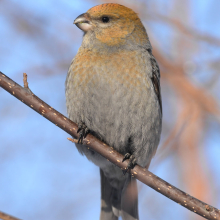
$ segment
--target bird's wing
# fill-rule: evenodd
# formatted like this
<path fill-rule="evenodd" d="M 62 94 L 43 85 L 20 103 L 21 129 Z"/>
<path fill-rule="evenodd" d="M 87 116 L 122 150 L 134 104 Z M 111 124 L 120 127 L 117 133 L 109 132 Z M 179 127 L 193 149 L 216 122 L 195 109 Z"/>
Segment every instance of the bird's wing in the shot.
<path fill-rule="evenodd" d="M 151 53 L 151 57 L 150 59 L 152 67 L 152 76 L 151 78 L 155 93 L 156 93 L 158 100 L 161 112 L 162 115 L 162 101 L 161 97 L 160 80 L 160 70 L 156 60 L 152 54 Z"/>

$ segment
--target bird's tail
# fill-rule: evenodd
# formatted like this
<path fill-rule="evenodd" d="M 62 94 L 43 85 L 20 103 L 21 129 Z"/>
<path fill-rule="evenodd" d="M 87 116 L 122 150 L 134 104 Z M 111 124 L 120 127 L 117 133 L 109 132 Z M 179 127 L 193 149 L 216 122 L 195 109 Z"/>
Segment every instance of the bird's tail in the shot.
<path fill-rule="evenodd" d="M 127 177 L 123 186 L 123 188 L 119 189 L 112 187 L 108 179 L 104 174 L 104 173 L 100 168 L 101 184 L 101 209 L 100 220 L 118 220 L 118 217 L 121 215 L 123 220 L 138 220 L 138 200 L 137 183 L 135 178 L 131 177 L 131 175 L 126 173 Z"/>

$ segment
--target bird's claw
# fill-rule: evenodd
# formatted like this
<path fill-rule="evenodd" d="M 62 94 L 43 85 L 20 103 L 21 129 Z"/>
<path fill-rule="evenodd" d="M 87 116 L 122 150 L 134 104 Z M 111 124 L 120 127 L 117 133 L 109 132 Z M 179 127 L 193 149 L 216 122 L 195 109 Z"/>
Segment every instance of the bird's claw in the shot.
<path fill-rule="evenodd" d="M 89 130 L 86 125 L 82 122 L 80 124 L 79 122 L 77 133 L 79 134 L 78 143 L 78 144 L 82 144 L 83 143 L 83 139 L 86 137 L 89 132 Z"/>
<path fill-rule="evenodd" d="M 129 159 L 129 162 L 127 167 L 122 171 L 124 175 L 126 174 L 129 169 L 133 169 L 137 163 L 136 164 L 136 159 L 132 154 L 128 153 L 127 152 L 124 156 L 124 157 L 122 161 L 123 162 L 127 159 Z"/>
<path fill-rule="evenodd" d="M 121 161 L 124 162 L 127 158 L 128 160 L 131 156 L 131 154 L 130 153 L 126 153 L 124 156 L 123 160 Z"/>

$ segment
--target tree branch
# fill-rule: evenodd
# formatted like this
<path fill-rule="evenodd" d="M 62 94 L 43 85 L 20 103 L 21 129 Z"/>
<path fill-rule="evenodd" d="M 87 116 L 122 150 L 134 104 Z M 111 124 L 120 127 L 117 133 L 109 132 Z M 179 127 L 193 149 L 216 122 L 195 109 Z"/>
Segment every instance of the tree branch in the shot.
<path fill-rule="evenodd" d="M 186 208 L 203 217 L 207 219 L 214 220 L 220 220 L 220 210 L 205 203 L 197 199 L 182 191 L 165 181 L 155 175 L 146 169 L 137 165 L 133 169 L 129 171 L 134 177 L 155 190 Z M 77 130 L 78 128 L 76 124 L 60 113 L 44 102 L 32 93 L 25 81 L 25 88 L 22 87 L 9 78 L 0 71 L 0 86 L 28 106 L 59 127 L 75 138 L 78 138 Z M 122 163 L 123 155 L 120 154 L 111 147 L 105 144 L 90 134 L 88 134 L 86 138 L 83 140 L 83 144 L 87 145 L 87 146 L 100 154 L 110 161 L 123 170 L 128 166 L 128 160 Z"/>
<path fill-rule="evenodd" d="M 5 220 L 21 220 L 17 218 L 9 215 L 5 213 L 1 212 L 0 213 L 0 219 Z"/>

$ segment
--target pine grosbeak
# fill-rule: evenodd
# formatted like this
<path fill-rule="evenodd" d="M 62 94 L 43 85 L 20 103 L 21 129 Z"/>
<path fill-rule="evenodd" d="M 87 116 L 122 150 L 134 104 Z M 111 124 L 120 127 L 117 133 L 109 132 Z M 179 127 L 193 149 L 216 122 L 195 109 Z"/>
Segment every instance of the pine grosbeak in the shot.
<path fill-rule="evenodd" d="M 160 73 L 158 65 L 152 53 L 152 48 L 148 36 L 144 27 L 137 14 L 127 7 L 117 4 L 101 4 L 90 9 L 85 13 L 77 17 L 74 22 L 84 33 L 82 44 L 69 69 L 66 81 L 66 101 L 68 114 L 71 120 L 79 124 L 81 137 L 82 139 L 88 129 L 95 136 L 121 153 L 125 155 L 125 159 L 129 159 L 129 164 L 128 169 L 133 167 L 136 163 L 144 167 L 148 167 L 156 151 L 160 139 L 162 120 L 162 108 L 160 90 Z M 89 149 L 84 145 L 80 143 L 76 145 L 80 153 L 86 155 L 87 158 L 100 167 L 101 181 L 101 220 L 117 220 L 121 214 L 123 220 L 131 220 L 138 219 L 137 190 L 136 180 L 128 173 L 125 176 L 120 169 L 95 152 Z"/>

